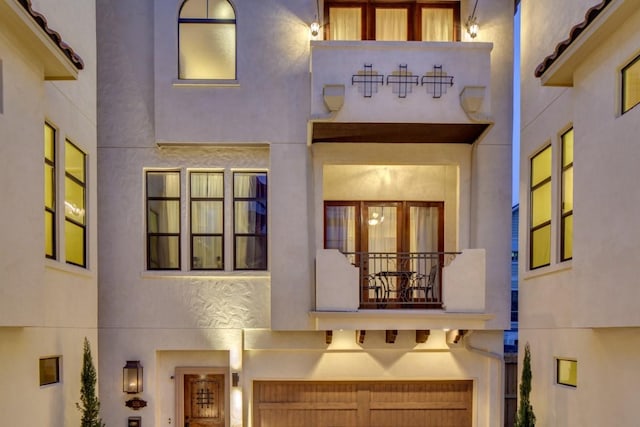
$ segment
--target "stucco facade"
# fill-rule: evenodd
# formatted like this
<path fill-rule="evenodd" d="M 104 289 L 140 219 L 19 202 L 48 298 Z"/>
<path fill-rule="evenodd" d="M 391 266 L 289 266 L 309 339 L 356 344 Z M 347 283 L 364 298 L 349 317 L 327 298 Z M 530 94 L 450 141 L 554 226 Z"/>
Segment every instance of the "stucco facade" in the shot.
<path fill-rule="evenodd" d="M 540 425 L 563 426 L 637 425 L 636 409 L 628 391 L 639 381 L 635 361 L 640 348 L 638 311 L 633 306 L 638 297 L 636 262 L 638 238 L 635 225 L 639 203 L 635 184 L 637 180 L 636 143 L 639 126 L 637 107 L 622 113 L 622 69 L 638 55 L 640 13 L 634 1 L 575 1 L 558 8 L 556 2 L 522 0 L 522 86 L 520 207 L 522 211 L 520 226 L 520 344 L 530 343 L 533 375 L 531 402 Z M 534 269 L 529 268 L 531 216 L 530 187 L 531 158 L 544 147 L 552 146 L 552 201 L 550 265 Z M 574 133 L 573 215 L 573 259 L 560 262 L 560 136 L 571 127 Z M 575 387 L 558 384 L 556 365 L 558 359 L 577 361 L 577 383 Z M 561 41 L 573 41 L 537 78 L 533 72 Z M 583 31 L 569 34 L 573 26 L 579 26 Z"/>
<path fill-rule="evenodd" d="M 98 353 L 97 314 L 97 252 L 96 51 L 95 4 L 91 1 L 48 1 L 20 2 L 5 0 L 0 2 L 0 178 L 3 184 L 0 190 L 0 358 L 0 425 L 68 426 L 79 424 L 81 415 L 75 404 L 80 398 L 83 338 L 89 338 L 96 366 Z M 65 231 L 65 140 L 71 141 L 85 156 L 86 181 L 84 205 L 86 227 L 85 268 L 69 264 Z M 44 199 L 45 167 L 44 130 L 45 122 L 55 130 L 55 232 L 52 258 L 45 257 Z M 57 358 L 59 371 L 54 383 L 44 385 L 38 362 L 46 358 Z"/>
<path fill-rule="evenodd" d="M 511 138 L 512 0 L 484 1 L 478 13 L 484 25 L 474 41 L 462 30 L 461 42 L 346 42 L 310 40 L 309 23 L 319 14 L 314 1 L 231 2 L 236 16 L 237 78 L 226 82 L 178 79 L 178 18 L 182 2 L 177 0 L 97 1 L 98 53 L 98 169 L 100 258 L 99 291 L 100 395 L 106 425 L 124 425 L 129 417 L 140 416 L 144 426 L 185 425 L 182 369 L 223 372 L 224 426 L 257 425 L 266 404 L 259 404 L 255 383 L 291 381 L 333 383 L 472 380 L 470 426 L 502 426 L 502 335 L 509 328 L 510 178 Z M 347 200 L 437 202 L 444 204 L 443 233 L 442 295 L 438 308 L 362 309 L 359 270 L 337 251 L 325 250 L 324 202 Z M 268 269 L 245 271 L 234 269 L 234 172 L 268 172 Z M 203 271 L 191 268 L 189 175 L 193 171 L 214 171 L 224 176 L 223 270 Z M 180 267 L 173 270 L 150 269 L 145 179 L 147 171 L 172 171 L 180 174 Z M 365 98 L 351 79 L 370 60 L 386 76 L 406 62 L 421 76 L 440 64 L 456 80 L 439 99 L 422 86 L 402 99 L 386 84 L 372 98 Z M 355 140 L 355 133 L 348 133 L 344 142 L 329 142 L 321 132 L 352 123 L 363 132 L 375 123 L 390 125 L 395 141 Z M 136 395 L 148 404 L 137 412 L 124 405 L 134 396 L 122 392 L 122 368 L 127 360 L 139 360 L 144 368 L 144 391 Z M 459 98 L 465 87 L 485 87 L 480 108 L 467 116 Z M 328 85 L 343 86 L 343 107 L 331 115 L 323 103 L 323 92 Z M 409 140 L 407 129 L 436 124 L 446 138 L 440 141 L 423 130 L 417 142 Z M 460 1 L 460 15 L 469 16 L 474 2 Z M 428 331 L 427 341 L 417 342 L 417 331 Z M 462 137 L 463 130 L 472 129 L 472 137 Z"/>

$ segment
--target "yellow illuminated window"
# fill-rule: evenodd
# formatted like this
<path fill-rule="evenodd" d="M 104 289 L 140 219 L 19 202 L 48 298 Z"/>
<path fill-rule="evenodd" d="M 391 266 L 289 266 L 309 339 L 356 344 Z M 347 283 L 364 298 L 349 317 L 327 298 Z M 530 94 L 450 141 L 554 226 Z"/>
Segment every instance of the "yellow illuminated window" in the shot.
<path fill-rule="evenodd" d="M 58 356 L 56 357 L 51 357 L 43 358 L 39 359 L 39 382 L 40 386 L 52 384 L 60 382 L 60 357 Z"/>
<path fill-rule="evenodd" d="M 635 106 L 640 102 L 640 56 L 639 56 L 622 70 L 622 113 L 626 112 Z"/>
<path fill-rule="evenodd" d="M 560 359 L 556 359 L 556 365 L 557 383 L 560 384 L 575 387 L 577 386 L 577 360 Z"/>
<path fill-rule="evenodd" d="M 67 263 L 85 267 L 86 261 L 86 155 L 75 146 L 74 144 L 67 140 L 65 144 L 65 200 L 64 205 L 65 211 L 65 251 Z"/>
<path fill-rule="evenodd" d="M 56 241 L 55 237 L 56 229 L 55 225 L 56 221 L 56 211 L 55 207 L 56 201 L 55 185 L 56 187 L 55 170 L 55 142 L 56 130 L 45 122 L 44 129 L 44 204 L 45 246 L 45 253 L 46 257 L 55 259 L 56 255 Z"/>
<path fill-rule="evenodd" d="M 551 159 L 551 145 L 543 150 L 531 159 L 531 166 L 530 209 L 530 268 L 533 269 L 551 264 L 550 263 L 551 237 L 551 170 L 552 166 Z"/>
<path fill-rule="evenodd" d="M 574 136 L 573 128 L 569 130 L 561 137 L 562 147 L 562 160 L 561 195 L 562 199 L 561 210 L 561 261 L 572 259 L 573 214 L 573 158 Z"/>
<path fill-rule="evenodd" d="M 232 80 L 236 79 L 236 23 L 235 12 L 231 4 L 226 0 L 186 0 L 181 7 L 179 18 L 179 79 L 215 79 Z"/>

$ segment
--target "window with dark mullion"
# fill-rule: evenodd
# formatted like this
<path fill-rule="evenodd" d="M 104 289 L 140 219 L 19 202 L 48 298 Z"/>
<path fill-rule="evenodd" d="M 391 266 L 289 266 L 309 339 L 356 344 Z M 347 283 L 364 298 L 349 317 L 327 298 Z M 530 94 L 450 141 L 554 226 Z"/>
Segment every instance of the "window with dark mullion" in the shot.
<path fill-rule="evenodd" d="M 341 0 L 327 0 L 325 4 L 325 38 L 329 40 L 358 40 L 403 41 L 411 40 L 424 41 L 460 41 L 460 1 L 434 1 L 424 2 L 410 1 L 396 2 L 392 1 L 362 0 L 345 1 Z"/>
<path fill-rule="evenodd" d="M 640 103 L 640 56 L 639 56 L 621 70 L 622 84 L 622 95 L 621 99 L 622 103 L 622 114 L 623 114 L 630 110 Z"/>
<path fill-rule="evenodd" d="M 56 156 L 55 144 L 56 132 L 53 127 L 46 123 L 44 124 L 44 148 L 45 156 L 44 163 L 44 192 L 45 236 L 45 254 L 47 258 L 56 259 L 56 196 L 56 174 L 55 170 Z"/>
<path fill-rule="evenodd" d="M 87 265 L 86 260 L 86 154 L 68 140 L 65 143 L 65 199 L 64 203 L 65 213 L 65 257 L 67 263 L 84 267 Z"/>
<path fill-rule="evenodd" d="M 224 270 L 223 217 L 224 197 L 223 172 L 190 172 L 191 243 L 191 270 Z"/>
<path fill-rule="evenodd" d="M 551 146 L 549 145 L 535 156 L 531 159 L 530 194 L 530 227 L 529 240 L 530 252 L 529 267 L 533 269 L 549 265 L 550 261 L 551 239 L 551 171 L 552 167 L 551 158 Z"/>
<path fill-rule="evenodd" d="M 562 150 L 561 195 L 562 199 L 561 208 L 561 249 L 561 261 L 572 259 L 573 212 L 573 158 L 574 136 L 573 128 L 569 130 L 561 136 Z"/>
<path fill-rule="evenodd" d="M 268 216 L 267 203 L 267 172 L 235 172 L 233 176 L 234 212 L 234 270 L 267 270 L 267 220 Z"/>
<path fill-rule="evenodd" d="M 236 15 L 232 4 L 226 0 L 185 0 L 182 4 L 179 14 L 178 24 L 179 74 L 179 79 L 216 79 L 231 80 L 236 79 Z"/>
<path fill-rule="evenodd" d="M 146 171 L 147 234 L 147 269 L 152 270 L 180 270 L 180 229 L 181 225 L 180 216 L 181 212 L 180 205 L 180 171 Z"/>

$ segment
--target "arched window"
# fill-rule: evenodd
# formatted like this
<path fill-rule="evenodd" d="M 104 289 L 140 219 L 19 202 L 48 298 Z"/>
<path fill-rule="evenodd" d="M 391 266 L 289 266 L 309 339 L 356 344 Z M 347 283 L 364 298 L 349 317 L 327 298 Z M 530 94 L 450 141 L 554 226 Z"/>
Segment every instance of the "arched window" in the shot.
<path fill-rule="evenodd" d="M 215 79 L 232 80 L 236 79 L 236 25 L 235 12 L 232 5 L 226 0 L 186 0 L 182 5 L 179 15 L 179 79 Z"/>

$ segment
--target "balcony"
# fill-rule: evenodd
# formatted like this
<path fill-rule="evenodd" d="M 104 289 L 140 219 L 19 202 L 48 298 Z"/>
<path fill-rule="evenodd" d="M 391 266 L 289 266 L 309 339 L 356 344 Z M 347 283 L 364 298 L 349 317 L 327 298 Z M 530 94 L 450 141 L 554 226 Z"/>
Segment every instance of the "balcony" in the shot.
<path fill-rule="evenodd" d="M 318 329 L 414 329 L 437 328 L 482 329 L 485 321 L 493 316 L 485 311 L 485 251 L 481 249 L 468 249 L 458 253 L 444 252 L 420 253 L 342 253 L 336 250 L 322 249 L 316 253 L 316 310 L 311 314 Z"/>
<path fill-rule="evenodd" d="M 490 111 L 491 43 L 439 42 L 320 41 L 311 41 L 311 100 L 310 143 L 323 142 L 404 142 L 427 143 L 474 143 L 491 124 Z"/>

